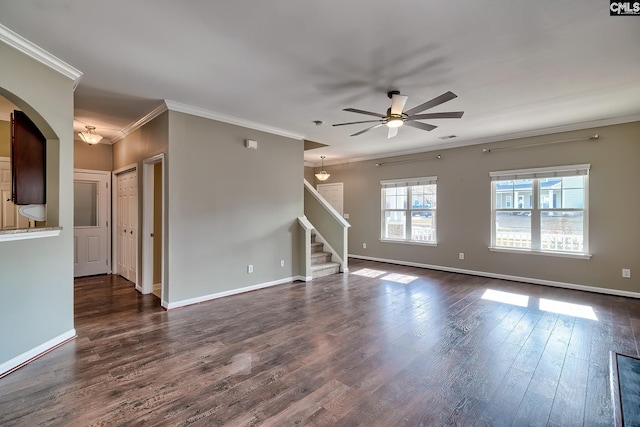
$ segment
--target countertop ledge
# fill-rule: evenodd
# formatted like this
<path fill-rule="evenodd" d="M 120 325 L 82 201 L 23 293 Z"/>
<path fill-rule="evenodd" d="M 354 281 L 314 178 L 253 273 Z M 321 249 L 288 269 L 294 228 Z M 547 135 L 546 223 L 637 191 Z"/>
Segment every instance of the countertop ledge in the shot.
<path fill-rule="evenodd" d="M 0 230 L 0 242 L 9 241 L 31 239 L 47 237 L 54 237 L 59 235 L 63 227 L 41 227 L 39 228 L 28 228 L 20 229 Z"/>

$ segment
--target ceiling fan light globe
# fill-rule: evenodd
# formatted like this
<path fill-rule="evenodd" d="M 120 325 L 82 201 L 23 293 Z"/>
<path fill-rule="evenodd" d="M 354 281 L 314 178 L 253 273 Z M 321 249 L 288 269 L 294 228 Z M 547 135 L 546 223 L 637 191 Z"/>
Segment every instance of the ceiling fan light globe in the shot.
<path fill-rule="evenodd" d="M 401 127 L 404 123 L 402 119 L 400 118 L 391 118 L 387 121 L 386 125 L 390 128 L 396 128 Z"/>

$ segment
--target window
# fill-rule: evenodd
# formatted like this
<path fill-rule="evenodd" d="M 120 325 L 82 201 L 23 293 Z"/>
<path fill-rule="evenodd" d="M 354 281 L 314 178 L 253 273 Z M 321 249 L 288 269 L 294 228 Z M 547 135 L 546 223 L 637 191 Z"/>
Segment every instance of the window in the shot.
<path fill-rule="evenodd" d="M 492 249 L 517 249 L 529 251 L 581 255 L 588 255 L 588 176 L 590 165 L 575 165 L 571 166 L 508 171 L 491 172 L 492 188 Z"/>
<path fill-rule="evenodd" d="M 400 241 L 427 244 L 436 244 L 436 183 L 437 177 L 426 177 L 396 180 L 381 181 L 382 193 L 381 240 Z"/>

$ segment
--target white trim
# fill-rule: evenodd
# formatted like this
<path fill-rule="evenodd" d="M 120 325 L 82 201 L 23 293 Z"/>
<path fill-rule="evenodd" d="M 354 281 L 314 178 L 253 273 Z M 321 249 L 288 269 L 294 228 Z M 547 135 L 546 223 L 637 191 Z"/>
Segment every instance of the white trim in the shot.
<path fill-rule="evenodd" d="M 526 249 L 495 247 L 489 247 L 489 250 L 493 252 L 512 253 L 547 256 L 568 258 L 579 259 L 589 259 L 593 256 L 591 254 L 577 253 L 563 252 L 541 251 Z"/>
<path fill-rule="evenodd" d="M 134 163 L 127 165 L 111 172 L 113 176 L 116 176 L 130 171 L 137 170 L 138 166 L 138 164 L 137 163 Z"/>
<path fill-rule="evenodd" d="M 352 227 L 344 218 L 341 214 L 337 212 L 335 208 L 329 204 L 311 184 L 305 179 L 304 184 L 307 189 L 310 193 L 320 204 L 324 206 L 327 211 L 334 217 L 343 228 L 347 228 Z"/>
<path fill-rule="evenodd" d="M 313 280 L 313 276 L 296 276 L 295 275 L 294 280 L 304 281 L 305 282 L 309 282 Z"/>
<path fill-rule="evenodd" d="M 591 292 L 619 296 L 634 298 L 640 298 L 640 293 L 585 285 L 532 278 L 471 270 L 412 262 L 372 257 L 359 255 L 349 254 L 350 258 L 366 260 L 429 269 L 448 272 L 500 279 L 549 286 Z"/>
<path fill-rule="evenodd" d="M 522 169 L 497 171 L 489 172 L 490 177 L 495 180 L 533 179 L 540 178 L 560 176 L 576 176 L 587 175 L 591 166 L 590 164 L 580 164 L 576 165 L 557 166 L 549 167 L 543 167 Z"/>
<path fill-rule="evenodd" d="M 30 41 L 1 24 L 0 25 L 0 40 L 30 57 L 35 60 L 49 67 L 74 81 L 74 91 L 77 86 L 83 73 L 65 62 L 56 57 Z"/>
<path fill-rule="evenodd" d="M 155 237 L 151 237 L 153 230 L 152 226 L 154 219 L 154 188 L 155 184 L 154 175 L 154 164 L 160 164 L 162 169 L 161 186 L 162 197 L 161 212 L 161 252 L 160 256 L 161 268 L 161 276 L 160 280 L 161 290 L 161 301 L 164 300 L 165 269 L 164 267 L 166 262 L 164 249 L 166 236 L 165 207 L 166 192 L 165 191 L 166 181 L 165 154 L 161 153 L 144 160 L 143 160 L 142 183 L 142 194 L 143 198 L 142 215 L 142 233 L 140 234 L 142 242 L 142 262 L 141 287 L 140 292 L 144 294 L 148 294 L 153 292 L 154 285 L 153 280 L 153 250 Z"/>
<path fill-rule="evenodd" d="M 405 178 L 397 179 L 385 180 L 381 180 L 380 183 L 383 188 L 404 187 L 409 186 L 426 185 L 430 185 L 437 184 L 437 176 L 430 176 L 428 177 Z"/>
<path fill-rule="evenodd" d="M 298 140 L 303 140 L 304 136 L 290 131 L 274 127 L 264 124 L 229 115 L 222 114 L 199 107 L 192 106 L 169 100 L 165 100 L 166 107 L 170 110 L 218 121 L 264 132 L 281 136 Z"/>
<path fill-rule="evenodd" d="M 141 118 L 131 123 L 121 130 L 121 134 L 109 138 L 111 145 L 121 140 L 125 137 L 137 130 L 157 117 L 167 110 L 167 106 L 164 102 L 147 114 Z"/>
<path fill-rule="evenodd" d="M 295 276 L 258 284 L 230 290 L 198 297 L 175 302 L 167 303 L 164 307 L 169 310 L 190 305 L 225 297 L 256 290 L 287 283 L 291 283 L 296 280 L 305 280 L 299 276 Z"/>
<path fill-rule="evenodd" d="M 34 228 L 26 229 L 8 230 L 5 232 L 0 233 L 0 242 L 23 240 L 59 236 L 62 229 L 61 227 L 56 227 L 52 229 L 40 229 Z"/>
<path fill-rule="evenodd" d="M 113 181 L 111 172 L 107 171 L 84 169 L 78 169 L 74 168 L 74 182 L 75 180 L 75 174 L 78 173 L 100 175 L 107 178 L 108 194 L 106 200 L 107 207 L 106 208 L 107 219 L 108 223 L 107 228 L 107 274 L 111 274 L 113 270 L 113 259 L 111 258 L 112 250 L 112 240 L 111 236 L 113 236 L 112 229 L 113 224 L 112 219 L 113 211 L 111 206 Z"/>
<path fill-rule="evenodd" d="M 315 228 L 310 222 L 307 217 L 303 215 L 297 218 L 298 222 L 303 228 L 305 230 L 314 230 Z"/>
<path fill-rule="evenodd" d="M 1 364 L 0 365 L 0 377 L 5 375 L 40 357 L 61 345 L 71 340 L 77 336 L 75 328 L 68 331 L 44 343 Z"/>

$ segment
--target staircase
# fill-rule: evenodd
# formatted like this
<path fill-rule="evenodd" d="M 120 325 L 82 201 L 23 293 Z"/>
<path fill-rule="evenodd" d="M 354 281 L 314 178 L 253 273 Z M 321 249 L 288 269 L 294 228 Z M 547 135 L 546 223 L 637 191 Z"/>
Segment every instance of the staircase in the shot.
<path fill-rule="evenodd" d="M 317 278 L 339 273 L 341 264 L 331 261 L 332 254 L 328 252 L 324 252 L 324 244 L 320 242 L 316 242 L 316 236 L 314 232 L 311 236 L 311 266 L 312 278 Z"/>

